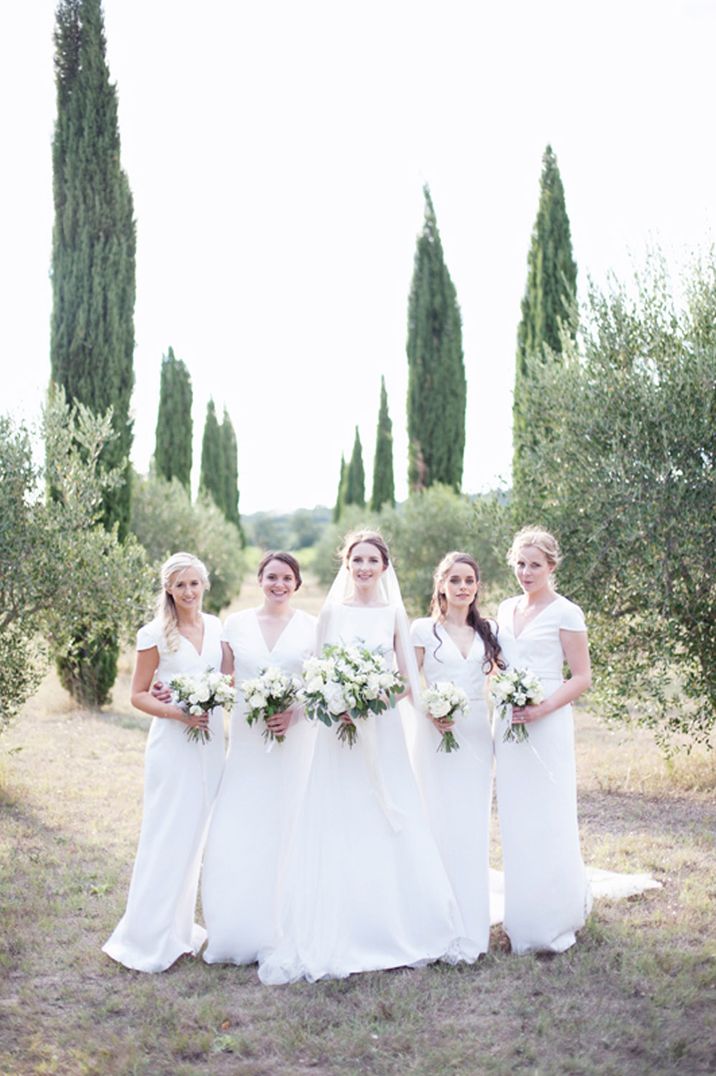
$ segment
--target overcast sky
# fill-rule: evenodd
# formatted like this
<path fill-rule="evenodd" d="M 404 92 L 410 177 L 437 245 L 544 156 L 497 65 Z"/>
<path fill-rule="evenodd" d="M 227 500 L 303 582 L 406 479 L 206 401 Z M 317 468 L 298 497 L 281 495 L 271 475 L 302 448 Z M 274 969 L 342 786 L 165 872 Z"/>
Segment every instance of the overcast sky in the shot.
<path fill-rule="evenodd" d="M 461 304 L 468 389 L 468 425 L 463 488 L 472 493 L 509 479 L 511 402 L 516 330 L 544 146 L 553 144 L 562 173 L 582 291 L 589 273 L 601 281 L 610 269 L 624 277 L 656 241 L 676 266 L 712 242 L 716 199 L 716 141 L 713 130 L 716 0 L 428 0 L 253 0 L 104 0 L 109 68 L 118 88 L 122 159 L 134 196 L 138 238 L 133 462 L 144 473 L 153 452 L 161 358 L 171 344 L 191 372 L 194 390 L 195 478 L 207 399 L 228 408 L 238 437 L 241 509 L 246 512 L 334 503 L 341 450 L 349 455 L 357 423 L 370 482 L 381 374 L 385 375 L 394 428 L 397 493 L 406 495 L 406 312 L 416 238 L 423 216 L 422 185 L 430 184 L 446 258 Z M 4 163 L 0 178 L 0 342 L 5 372 L 3 410 L 21 418 L 37 415 L 49 375 L 50 263 L 52 219 L 51 141 L 55 112 L 52 52 L 55 0 L 4 4 L 0 70 Z"/>

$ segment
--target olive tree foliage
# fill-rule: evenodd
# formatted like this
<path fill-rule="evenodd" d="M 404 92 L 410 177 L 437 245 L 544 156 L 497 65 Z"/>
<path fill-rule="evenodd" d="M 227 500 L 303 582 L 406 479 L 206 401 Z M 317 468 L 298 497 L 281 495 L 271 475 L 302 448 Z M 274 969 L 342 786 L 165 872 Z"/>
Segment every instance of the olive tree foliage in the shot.
<path fill-rule="evenodd" d="M 337 553 L 347 532 L 364 527 L 379 530 L 387 541 L 399 580 L 406 608 L 412 616 L 427 616 L 433 586 L 433 572 L 445 553 L 455 549 L 468 552 L 477 559 L 481 572 L 483 601 L 488 610 L 497 596 L 502 596 L 508 583 L 509 575 L 505 561 L 505 553 L 509 540 L 511 519 L 502 499 L 494 494 L 472 499 L 456 493 L 450 486 L 436 484 L 410 497 L 397 507 L 385 506 L 379 514 L 351 506 L 346 508 L 339 525 L 327 526 L 317 546 L 313 567 L 323 585 L 331 582 L 339 565 Z"/>
<path fill-rule="evenodd" d="M 70 670 L 77 650 L 87 640 L 105 634 L 125 639 L 131 636 L 145 615 L 151 592 L 151 577 L 142 548 L 132 539 L 119 543 L 116 524 L 111 531 L 99 526 L 106 492 L 125 479 L 123 468 L 107 471 L 97 465 L 104 447 L 113 437 L 110 413 L 98 418 L 81 404 L 69 409 L 62 391 L 53 392 L 42 421 L 46 460 L 41 468 L 35 461 L 31 432 L 0 416 L 0 732 L 7 725 L 38 684 L 44 672 L 47 658 L 62 655 Z"/>
<path fill-rule="evenodd" d="M 629 290 L 613 280 L 605 291 L 592 288 L 579 344 L 566 340 L 562 363 L 543 366 L 533 405 L 551 416 L 549 439 L 535 447 L 526 462 L 528 481 L 542 496 L 524 507 L 520 524 L 539 520 L 557 533 L 564 552 L 560 589 L 583 605 L 588 619 L 595 672 L 593 700 L 610 719 L 633 720 L 654 728 L 658 739 L 667 750 L 680 732 L 695 740 L 709 740 L 716 718 L 716 349 L 716 260 L 696 264 L 686 275 L 683 301 L 677 305 L 662 257 L 656 255 Z"/>
<path fill-rule="evenodd" d="M 207 567 L 211 586 L 204 598 L 204 609 L 218 614 L 239 594 L 245 567 L 238 528 L 228 520 L 209 494 L 202 494 L 195 503 L 177 477 L 169 481 L 157 476 L 144 477 L 134 476 L 133 483 L 131 528 L 153 566 L 156 579 L 161 563 L 177 551 L 186 551 L 199 557 Z"/>

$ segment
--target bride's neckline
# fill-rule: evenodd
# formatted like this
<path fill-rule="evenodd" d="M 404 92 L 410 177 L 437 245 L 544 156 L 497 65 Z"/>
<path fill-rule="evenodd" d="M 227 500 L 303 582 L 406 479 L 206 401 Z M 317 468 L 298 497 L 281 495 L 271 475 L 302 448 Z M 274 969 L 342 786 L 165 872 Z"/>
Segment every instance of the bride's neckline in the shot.
<path fill-rule="evenodd" d="M 346 601 L 341 603 L 344 607 L 354 609 L 380 609 L 389 608 L 388 603 L 376 603 L 372 604 L 364 603 L 357 603 Z"/>

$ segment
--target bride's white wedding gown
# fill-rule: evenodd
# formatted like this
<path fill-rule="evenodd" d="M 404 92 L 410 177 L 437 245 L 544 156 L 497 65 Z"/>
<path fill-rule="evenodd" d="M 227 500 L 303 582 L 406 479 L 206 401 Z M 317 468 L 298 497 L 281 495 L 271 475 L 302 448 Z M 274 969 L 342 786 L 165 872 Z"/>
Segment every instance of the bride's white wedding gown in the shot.
<path fill-rule="evenodd" d="M 396 709 L 357 722 L 357 742 L 352 749 L 338 740 L 335 728 L 318 727 L 313 761 L 306 793 L 296 817 L 280 880 L 276 945 L 259 956 L 259 976 L 264 983 L 277 984 L 304 978 L 343 977 L 355 972 L 423 964 L 436 959 L 476 959 L 478 948 L 463 939 L 464 929 L 454 896 L 426 819 L 408 755 L 401 717 Z M 382 648 L 391 661 L 396 615 L 395 607 L 362 607 L 339 604 L 329 607 L 325 642 L 363 643 L 372 649 Z"/>

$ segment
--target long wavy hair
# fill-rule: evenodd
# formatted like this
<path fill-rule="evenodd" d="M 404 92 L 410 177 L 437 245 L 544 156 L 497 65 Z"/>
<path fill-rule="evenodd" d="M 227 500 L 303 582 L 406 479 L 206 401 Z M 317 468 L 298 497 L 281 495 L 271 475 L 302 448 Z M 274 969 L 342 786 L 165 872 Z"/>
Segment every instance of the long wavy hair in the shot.
<path fill-rule="evenodd" d="M 172 586 L 175 576 L 186 569 L 192 568 L 196 570 L 204 585 L 204 590 L 209 589 L 209 578 L 207 570 L 203 562 L 195 556 L 186 552 L 177 552 L 168 558 L 162 566 L 160 574 L 161 580 L 161 590 L 157 596 L 156 615 L 159 621 L 166 641 L 167 649 L 171 652 L 178 650 L 180 643 L 180 636 L 176 606 L 173 596 L 169 593 L 168 588 Z"/>
<path fill-rule="evenodd" d="M 506 663 L 502 655 L 498 640 L 489 620 L 481 616 L 478 606 L 478 598 L 480 578 L 480 571 L 477 562 L 470 554 L 459 551 L 451 551 L 445 555 L 435 570 L 433 578 L 434 584 L 430 607 L 430 614 L 433 619 L 433 632 L 439 644 L 435 651 L 435 658 L 442 643 L 436 629 L 438 622 L 443 621 L 447 613 L 447 599 L 443 589 L 445 581 L 456 564 L 465 564 L 473 570 L 478 587 L 474 598 L 468 607 L 467 622 L 483 641 L 485 656 L 483 662 L 483 671 L 488 672 L 495 666 L 501 670 L 506 668 Z"/>

